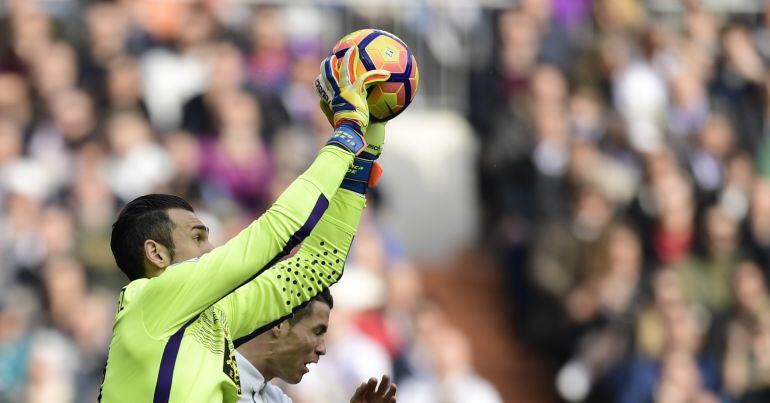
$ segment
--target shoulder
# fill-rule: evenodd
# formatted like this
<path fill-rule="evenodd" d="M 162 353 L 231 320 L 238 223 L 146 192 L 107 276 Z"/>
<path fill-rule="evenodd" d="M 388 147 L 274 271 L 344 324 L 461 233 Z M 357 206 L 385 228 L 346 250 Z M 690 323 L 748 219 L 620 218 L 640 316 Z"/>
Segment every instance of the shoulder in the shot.
<path fill-rule="evenodd" d="M 118 302 L 116 312 L 116 324 L 124 318 L 128 312 L 133 311 L 136 306 L 141 305 L 141 297 L 146 286 L 149 282 L 149 279 L 144 278 L 133 281 L 121 289 L 120 293 L 118 297 Z"/>
<path fill-rule="evenodd" d="M 264 388 L 263 393 L 266 398 L 264 401 L 274 403 L 292 403 L 291 398 L 287 395 L 278 387 L 269 383 L 267 383 Z"/>
<path fill-rule="evenodd" d="M 129 305 L 139 299 L 144 289 L 151 280 L 152 279 L 143 278 L 134 280 L 127 285 L 121 290 L 120 297 L 120 304 L 122 308 Z"/>

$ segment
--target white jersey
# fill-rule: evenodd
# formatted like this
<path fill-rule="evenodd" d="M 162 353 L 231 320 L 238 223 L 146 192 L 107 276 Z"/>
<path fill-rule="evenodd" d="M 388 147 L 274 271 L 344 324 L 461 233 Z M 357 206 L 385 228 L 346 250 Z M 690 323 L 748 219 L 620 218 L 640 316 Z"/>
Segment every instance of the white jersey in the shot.
<path fill-rule="evenodd" d="M 236 350 L 235 355 L 236 360 L 240 377 L 241 391 L 241 396 L 237 403 L 292 403 L 292 401 L 281 389 L 274 385 L 266 383 L 262 374 L 244 357 Z"/>

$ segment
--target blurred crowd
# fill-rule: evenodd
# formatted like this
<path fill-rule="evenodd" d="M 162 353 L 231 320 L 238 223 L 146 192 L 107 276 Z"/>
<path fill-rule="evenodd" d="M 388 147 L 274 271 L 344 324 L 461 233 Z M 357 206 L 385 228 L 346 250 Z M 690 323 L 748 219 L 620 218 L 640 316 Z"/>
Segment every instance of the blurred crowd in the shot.
<path fill-rule="evenodd" d="M 320 61 L 347 30 L 372 25 L 364 16 L 345 6 L 297 7 L 230 1 L 141 1 L 12 0 L 0 2 L 0 402 L 93 402 L 100 386 L 118 291 L 127 282 L 115 265 L 109 246 L 110 227 L 120 208 L 133 197 L 152 192 L 174 193 L 188 199 L 211 230 L 214 245 L 228 239 L 264 211 L 285 186 L 305 169 L 331 132 L 312 87 Z M 351 253 L 344 283 L 333 288 L 336 300 L 327 344 L 329 353 L 298 388 L 290 389 L 296 402 L 346 402 L 357 385 L 369 377 L 390 374 L 399 385 L 400 402 L 501 402 L 494 387 L 474 373 L 467 337 L 453 325 L 441 307 L 425 296 L 419 275 L 400 242 L 379 216 L 380 196 L 374 191 Z"/>
<path fill-rule="evenodd" d="M 643 0 L 527 0 L 446 5 L 430 1 L 380 8 L 331 1 L 322 6 L 263 5 L 231 0 L 184 1 L 48 1 L 10 0 L 0 6 L 0 402 L 92 402 L 100 384 L 117 292 L 125 283 L 109 251 L 110 224 L 127 200 L 147 192 L 171 192 L 190 200 L 218 243 L 226 240 L 263 211 L 276 196 L 307 165 L 330 132 L 312 88 L 320 60 L 338 37 L 356 28 L 375 26 L 395 31 L 417 52 L 422 75 L 417 107 L 454 107 L 473 125 L 479 144 L 478 191 L 483 204 L 481 241 L 501 259 L 514 327 L 550 371 L 555 392 L 563 401 L 632 402 L 770 402 L 770 20 L 770 7 L 730 12 L 730 1 L 681 0 L 662 10 Z M 400 402 L 499 402 L 494 387 L 474 373 L 470 343 L 439 305 L 426 298 L 417 269 L 380 213 L 388 196 L 373 192 L 342 281 L 335 288 L 327 357 L 296 387 L 286 387 L 297 402 L 345 402 L 359 381 L 384 372 L 395 376 Z"/>
<path fill-rule="evenodd" d="M 669 3 L 682 9 L 662 12 L 639 0 L 521 0 L 518 5 L 495 14 L 494 57 L 473 72 L 469 114 L 483 144 L 479 163 L 480 187 L 485 206 L 485 241 L 494 247 L 505 263 L 508 289 L 517 329 L 553 371 L 555 391 L 566 401 L 625 402 L 770 402 L 770 69 L 770 5 L 760 0 L 757 13 L 729 12 L 730 2 L 686 0 Z M 726 6 L 716 13 L 706 3 Z"/>

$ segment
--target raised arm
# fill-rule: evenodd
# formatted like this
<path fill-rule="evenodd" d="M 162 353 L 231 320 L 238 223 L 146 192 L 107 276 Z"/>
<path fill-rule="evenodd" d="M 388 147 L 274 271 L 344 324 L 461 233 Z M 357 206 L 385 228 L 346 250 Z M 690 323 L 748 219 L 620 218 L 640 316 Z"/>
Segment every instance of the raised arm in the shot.
<path fill-rule="evenodd" d="M 196 259 L 170 266 L 163 274 L 150 280 L 144 291 L 143 315 L 148 330 L 157 335 L 177 328 L 284 257 L 307 237 L 322 217 L 353 160 L 353 153 L 334 146 L 326 146 L 321 151 L 313 164 L 284 191 L 270 209 L 227 243 Z"/>
<path fill-rule="evenodd" d="M 365 171 L 364 189 L 373 165 L 370 160 L 354 164 L 354 156 L 364 153 L 368 146 L 364 138 L 369 119 L 366 85 L 388 79 L 390 72 L 374 69 L 353 78 L 348 69 L 356 63 L 344 63 L 339 72 L 348 79 L 338 87 L 330 110 L 335 131 L 310 168 L 289 186 L 270 209 L 265 214 L 226 244 L 199 258 L 167 268 L 163 274 L 149 281 L 143 292 L 142 312 L 146 329 L 156 336 L 166 335 L 194 319 L 201 312 L 278 262 L 311 233 L 329 206 L 329 201 L 341 185 L 346 188 L 361 186 L 362 175 Z M 354 203 L 342 197 L 336 208 L 343 210 L 351 203 L 350 211 L 339 211 L 323 222 L 321 233 L 340 245 L 337 252 L 348 248 L 363 207 L 363 199 Z M 323 243 L 304 246 L 305 253 L 329 253 L 321 248 L 327 244 Z M 339 278 L 339 274 L 326 273 L 327 278 L 317 279 L 316 284 L 331 283 Z M 355 216 L 355 225 L 346 225 L 346 220 L 336 218 L 348 215 Z M 330 238 L 335 226 L 340 226 L 340 240 Z M 350 50 L 346 55 L 345 61 L 358 54 Z M 305 287 L 306 292 L 312 293 L 312 287 Z M 285 306 L 292 306 L 291 301 L 286 301 Z"/>
<path fill-rule="evenodd" d="M 345 262 L 365 204 L 365 199 L 357 193 L 340 188 L 334 196 L 328 209 L 312 233 L 293 257 L 277 263 L 259 276 L 223 299 L 216 305 L 226 313 L 231 334 L 236 347 L 254 337 L 263 330 L 287 318 L 294 311 L 305 304 L 324 289 L 338 281 L 342 275 Z"/>
<path fill-rule="evenodd" d="M 219 308 L 226 312 L 229 321 L 228 325 L 236 347 L 289 316 L 323 290 L 339 280 L 365 204 L 364 196 L 369 186 L 374 186 L 382 171 L 374 161 L 380 156 L 385 135 L 384 123 L 375 123 L 367 128 L 365 135 L 366 141 L 360 157 L 356 157 L 333 199 L 331 205 L 316 228 L 294 257 L 278 263 L 254 280 L 237 290 L 218 304 Z M 327 73 L 330 69 L 330 58 L 323 62 L 316 88 L 335 87 L 333 101 L 341 102 L 340 86 L 325 79 Z M 334 126 L 338 126 L 337 116 L 332 114 L 334 106 L 327 105 L 323 100 L 332 98 L 321 93 L 321 106 Z M 351 81 L 346 72 L 342 75 L 347 83 Z M 361 80 L 356 79 L 357 85 L 366 79 L 363 75 Z M 343 69 L 351 63 L 343 62 Z M 346 55 L 346 61 L 351 55 L 350 50 Z M 352 109 L 358 110 L 365 107 L 358 106 Z M 369 73 L 381 74 L 375 70 Z"/>

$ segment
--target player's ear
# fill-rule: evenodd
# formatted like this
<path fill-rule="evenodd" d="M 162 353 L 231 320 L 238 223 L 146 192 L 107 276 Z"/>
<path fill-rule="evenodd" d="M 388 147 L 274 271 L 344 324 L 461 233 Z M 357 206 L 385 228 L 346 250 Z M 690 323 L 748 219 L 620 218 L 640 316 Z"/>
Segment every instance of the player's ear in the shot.
<path fill-rule="evenodd" d="M 148 239 L 144 243 L 144 251 L 145 257 L 150 267 L 148 267 L 148 277 L 151 277 L 160 273 L 171 264 L 171 254 L 167 247 L 153 240 Z"/>
<path fill-rule="evenodd" d="M 271 328 L 271 333 L 275 338 L 279 338 L 283 337 L 287 333 L 288 333 L 290 325 L 288 320 L 284 320 Z"/>

